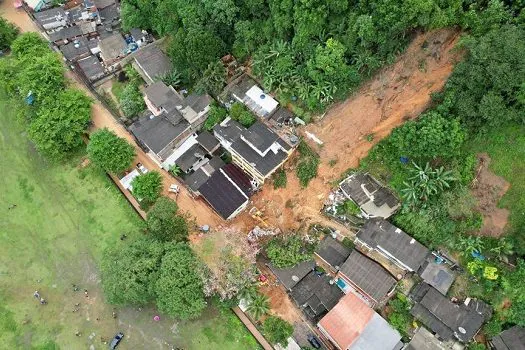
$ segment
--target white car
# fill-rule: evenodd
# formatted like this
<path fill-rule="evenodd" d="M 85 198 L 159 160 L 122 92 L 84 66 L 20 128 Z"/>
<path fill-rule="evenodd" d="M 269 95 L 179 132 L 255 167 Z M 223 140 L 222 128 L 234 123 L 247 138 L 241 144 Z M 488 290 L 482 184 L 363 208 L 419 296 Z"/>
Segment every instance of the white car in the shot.
<path fill-rule="evenodd" d="M 137 163 L 136 168 L 137 166 L 137 169 L 143 174 L 145 174 L 150 171 L 142 164 L 141 163 Z"/>
<path fill-rule="evenodd" d="M 176 193 L 176 194 L 179 193 L 180 189 L 178 185 L 174 184 L 172 184 L 171 186 L 170 184 L 169 192 Z"/>

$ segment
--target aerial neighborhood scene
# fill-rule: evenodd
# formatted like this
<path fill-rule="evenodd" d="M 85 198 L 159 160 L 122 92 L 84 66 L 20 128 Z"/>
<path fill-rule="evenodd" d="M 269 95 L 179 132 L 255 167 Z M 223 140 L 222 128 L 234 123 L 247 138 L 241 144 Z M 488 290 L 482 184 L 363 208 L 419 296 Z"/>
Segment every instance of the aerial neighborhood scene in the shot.
<path fill-rule="evenodd" d="M 525 350 L 525 1 L 513 0 L 0 0 L 0 349 L 56 350 L 60 349 L 345 350 Z"/>

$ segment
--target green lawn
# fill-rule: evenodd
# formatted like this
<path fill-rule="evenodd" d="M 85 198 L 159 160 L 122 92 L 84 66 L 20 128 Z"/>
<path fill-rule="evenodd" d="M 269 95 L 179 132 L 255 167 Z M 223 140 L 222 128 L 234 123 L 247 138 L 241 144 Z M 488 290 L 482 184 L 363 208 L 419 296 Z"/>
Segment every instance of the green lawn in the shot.
<path fill-rule="evenodd" d="M 201 319 L 190 322 L 181 322 L 162 316 L 159 322 L 151 321 L 155 311 L 152 307 L 139 310 L 132 308 L 117 309 L 118 319 L 111 318 L 112 307 L 105 303 L 100 288 L 100 276 L 96 265 L 107 245 L 124 244 L 119 238 L 123 232 L 130 237 L 140 234 L 142 222 L 105 174 L 90 166 L 84 169 L 80 166 L 82 155 L 65 164 L 49 164 L 38 155 L 28 142 L 21 127 L 15 119 L 15 112 L 8 101 L 0 95 L 0 218 L 0 340 L 0 349 L 82 349 L 86 349 L 92 344 L 98 349 L 102 347 L 101 338 L 111 338 L 119 329 L 127 334 L 121 349 L 167 348 L 167 344 L 192 349 L 252 349 L 257 347 L 256 342 L 230 311 L 220 312 L 214 307 L 210 307 Z M 48 305 L 41 306 L 32 295 L 36 289 L 48 300 Z M 73 283 L 89 290 L 89 298 L 71 288 Z M 80 303 L 79 311 L 73 312 L 76 303 Z M 75 336 L 75 331 L 80 331 L 82 336 Z M 15 208 L 9 209 L 15 203 Z"/>

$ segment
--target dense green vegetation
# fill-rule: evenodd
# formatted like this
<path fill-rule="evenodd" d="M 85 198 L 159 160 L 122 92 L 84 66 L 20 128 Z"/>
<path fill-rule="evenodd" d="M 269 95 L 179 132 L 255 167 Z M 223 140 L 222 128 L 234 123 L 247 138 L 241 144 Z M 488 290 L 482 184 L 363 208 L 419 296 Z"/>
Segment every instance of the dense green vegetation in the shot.
<path fill-rule="evenodd" d="M 18 34 L 18 29 L 12 24 L 3 18 L 0 18 L 0 51 L 5 51 L 9 49 L 12 43 L 16 38 Z"/>
<path fill-rule="evenodd" d="M 283 188 L 285 188 L 287 184 L 287 180 L 286 171 L 282 168 L 275 172 L 275 174 L 273 176 L 273 183 L 274 189 Z"/>
<path fill-rule="evenodd" d="M 387 318 L 389 322 L 394 328 L 398 330 L 405 341 L 409 340 L 409 331 L 412 326 L 413 316 L 409 313 L 412 306 L 408 300 L 407 297 L 402 294 L 398 293 L 395 298 L 391 299 L 388 303 L 388 305 L 390 312 Z"/>
<path fill-rule="evenodd" d="M 303 261 L 306 261 L 312 258 L 314 248 L 314 245 L 306 242 L 298 235 L 289 235 L 287 236 L 281 236 L 273 238 L 269 241 L 266 247 L 266 253 L 272 264 L 279 268 L 284 268 L 291 267 Z"/>
<path fill-rule="evenodd" d="M 155 203 L 148 212 L 146 220 L 148 232 L 157 240 L 166 242 L 171 241 L 179 241 L 177 242 L 187 241 L 189 232 L 187 223 L 184 217 L 178 215 L 178 206 L 176 202 L 166 197 L 160 197 Z"/>
<path fill-rule="evenodd" d="M 152 171 L 138 176 L 133 179 L 131 183 L 132 187 L 132 192 L 135 197 L 141 202 L 141 207 L 146 209 L 150 207 L 160 196 L 162 189 L 162 178 L 161 174 L 157 171 Z"/>
<path fill-rule="evenodd" d="M 263 331 L 266 338 L 273 344 L 281 344 L 283 347 L 288 345 L 287 339 L 292 336 L 293 332 L 293 326 L 288 322 L 279 317 L 275 316 L 268 316 L 263 323 Z"/>
<path fill-rule="evenodd" d="M 90 141 L 87 148 L 87 152 L 89 157 L 92 162 L 106 171 L 109 172 L 118 174 L 124 171 L 130 167 L 135 156 L 135 149 L 124 139 L 119 137 L 113 132 L 106 128 L 93 132 L 90 136 Z"/>
<path fill-rule="evenodd" d="M 298 147 L 299 157 L 296 168 L 296 174 L 302 187 L 306 188 L 311 180 L 317 176 L 318 167 L 320 162 L 319 155 L 313 150 L 310 147 L 304 140 L 301 140 Z"/>
<path fill-rule="evenodd" d="M 134 70 L 132 66 L 129 65 L 123 68 L 127 79 L 125 83 L 116 83 L 116 88 L 112 89 L 119 102 L 119 105 L 122 112 L 127 118 L 132 118 L 136 116 L 146 108 L 145 102 L 140 87 L 143 81 L 139 73 Z"/>
<path fill-rule="evenodd" d="M 212 131 L 214 126 L 219 123 L 226 119 L 228 112 L 228 111 L 215 103 L 211 105 L 210 110 L 208 113 L 208 116 L 203 126 L 203 129 L 208 131 Z"/>

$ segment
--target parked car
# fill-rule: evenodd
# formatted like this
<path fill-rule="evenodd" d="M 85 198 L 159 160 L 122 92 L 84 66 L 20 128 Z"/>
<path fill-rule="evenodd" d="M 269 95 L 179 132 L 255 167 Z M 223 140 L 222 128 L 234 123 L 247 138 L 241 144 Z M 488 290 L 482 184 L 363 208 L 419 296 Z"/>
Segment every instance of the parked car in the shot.
<path fill-rule="evenodd" d="M 137 163 L 136 168 L 137 166 L 137 168 L 142 174 L 146 174 L 149 170 L 141 163 Z"/>
<path fill-rule="evenodd" d="M 320 349 L 321 347 L 320 341 L 314 335 L 310 335 L 309 337 L 308 335 L 308 340 L 312 346 L 316 349 Z"/>
<path fill-rule="evenodd" d="M 124 335 L 122 332 L 118 332 L 113 339 L 110 344 L 109 348 L 112 350 L 116 349 L 118 345 L 121 341 L 123 339 Z"/>

